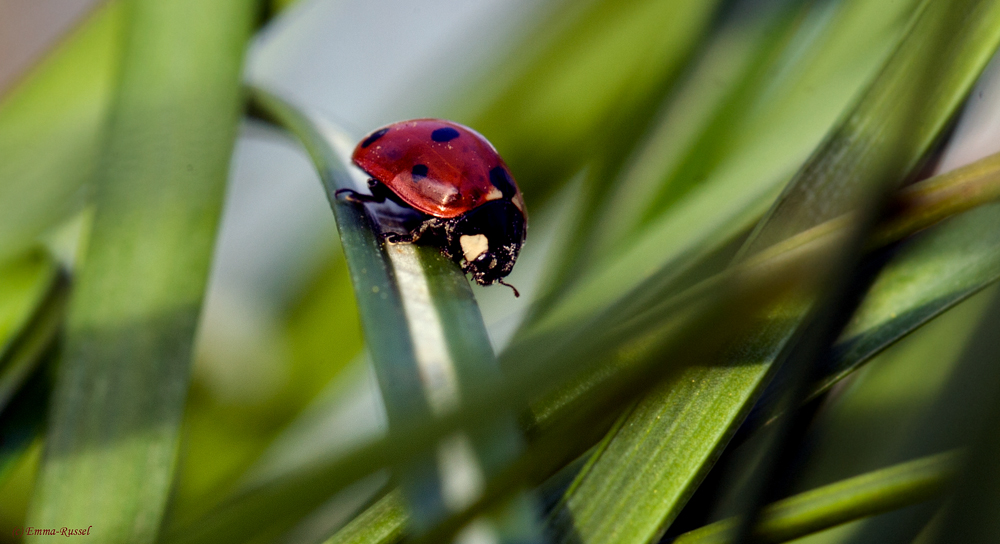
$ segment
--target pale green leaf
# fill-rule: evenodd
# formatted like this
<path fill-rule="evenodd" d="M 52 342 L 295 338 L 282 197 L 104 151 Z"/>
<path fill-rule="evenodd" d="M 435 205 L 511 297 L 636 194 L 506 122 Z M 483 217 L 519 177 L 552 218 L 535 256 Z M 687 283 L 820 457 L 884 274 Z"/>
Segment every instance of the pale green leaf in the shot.
<path fill-rule="evenodd" d="M 154 542 L 173 482 L 181 420 L 188 383 L 192 344 L 206 281 L 241 104 L 240 85 L 241 63 L 254 11 L 253 3 L 235 0 L 157 2 L 129 0 L 122 7 L 128 34 L 106 156 L 95 191 L 93 228 L 71 302 L 64 349 L 60 359 L 42 465 L 28 519 L 36 527 L 92 527 L 101 542 Z"/>
<path fill-rule="evenodd" d="M 46 56 L 0 103 L 0 172 L 0 257 L 1 261 L 29 248 L 44 231 L 68 219 L 85 204 L 88 196 L 87 185 L 98 166 L 106 121 L 121 51 L 122 19 L 122 1 L 112 0 L 99 7 Z"/>

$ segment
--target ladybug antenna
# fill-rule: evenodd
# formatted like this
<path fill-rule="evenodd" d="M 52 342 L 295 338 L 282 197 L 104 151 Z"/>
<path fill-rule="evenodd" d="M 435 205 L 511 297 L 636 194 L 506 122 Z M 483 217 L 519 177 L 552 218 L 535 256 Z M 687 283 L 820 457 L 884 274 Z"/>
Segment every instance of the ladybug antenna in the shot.
<path fill-rule="evenodd" d="M 509 284 L 498 278 L 497 281 L 500 284 L 508 287 L 512 289 L 516 298 L 520 296 L 518 291 L 514 286 Z"/>

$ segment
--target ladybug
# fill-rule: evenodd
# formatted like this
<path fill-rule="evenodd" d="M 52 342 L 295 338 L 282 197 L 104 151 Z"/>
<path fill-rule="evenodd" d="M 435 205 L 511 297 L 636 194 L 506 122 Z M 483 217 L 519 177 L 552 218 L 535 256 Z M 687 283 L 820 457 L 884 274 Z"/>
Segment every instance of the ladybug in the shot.
<path fill-rule="evenodd" d="M 369 133 L 356 147 L 352 155 L 352 161 L 369 175 L 370 196 L 347 188 L 335 192 L 350 201 L 361 203 L 380 203 L 388 200 L 419 214 L 420 224 L 407 234 L 388 233 L 385 238 L 389 243 L 411 243 L 421 239 L 430 240 L 461 266 L 480 285 L 501 284 L 512 288 L 518 297 L 517 289 L 502 280 L 511 272 L 526 236 L 526 213 L 523 197 L 508 168 L 494 147 L 478 132 L 459 124 L 441 119 L 417 119 L 394 123 Z"/>

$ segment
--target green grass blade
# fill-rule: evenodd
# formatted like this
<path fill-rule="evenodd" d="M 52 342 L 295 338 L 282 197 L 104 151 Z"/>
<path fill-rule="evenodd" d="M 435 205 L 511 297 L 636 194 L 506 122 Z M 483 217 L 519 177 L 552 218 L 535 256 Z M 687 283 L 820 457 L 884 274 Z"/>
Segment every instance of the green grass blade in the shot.
<path fill-rule="evenodd" d="M 603 206 L 633 148 L 654 121 L 654 113 L 710 28 L 721 3 L 716 0 L 667 2 L 645 0 L 629 3 L 598 0 L 586 2 L 552 2 L 557 5 L 505 63 L 488 71 L 472 96 L 491 99 L 474 114 L 456 113 L 460 119 L 469 116 L 468 123 L 488 136 L 516 172 L 521 188 L 536 204 L 549 197 L 574 174 L 582 180 L 573 188 L 579 209 L 567 218 L 572 223 L 546 263 L 547 274 L 542 293 L 534 299 L 525 327 L 568 289 L 598 252 L 589 239 L 602 229 L 593 218 Z"/>
<path fill-rule="evenodd" d="M 246 490 L 200 517 L 198 521 L 171 531 L 165 542 L 204 542 L 241 541 L 253 535 L 277 535 L 321 504 L 337 491 L 385 467 L 396 465 L 436 446 L 440 440 L 466 428 L 488 429 L 506 411 L 523 405 L 581 369 L 576 361 L 559 362 L 529 367 L 496 383 L 484 384 L 470 394 L 461 411 L 416 421 L 385 438 L 361 446 L 338 458 L 325 460 L 278 481 L 267 482 Z M 684 322 L 657 346 L 667 358 L 716 349 L 746 315 L 756 314 L 764 303 L 794 285 L 797 278 L 814 273 L 819 264 L 808 250 L 795 259 L 790 259 L 784 268 L 774 267 L 740 269 L 737 280 L 715 286 L 683 308 Z M 541 458 L 533 454 L 524 454 L 513 467 L 492 479 L 487 488 L 508 493 L 532 471 L 547 476 L 560 468 L 552 465 L 552 458 L 575 454 L 581 434 L 586 435 L 595 418 L 617 411 L 634 394 L 648 390 L 674 369 L 658 364 L 659 357 L 645 360 L 596 393 L 590 405 L 545 445 L 554 452 Z M 482 500 L 468 510 L 477 511 L 498 497 L 488 493 Z"/>
<path fill-rule="evenodd" d="M 532 359 L 533 346 L 550 346 L 561 329 L 573 329 L 603 306 L 606 319 L 600 322 L 616 324 L 634 314 L 635 306 L 651 305 L 675 294 L 691 266 L 745 232 L 764 211 L 786 177 L 808 153 L 874 71 L 900 29 L 906 6 L 901 4 L 888 9 L 854 1 L 831 15 L 826 7 L 815 12 L 807 10 L 793 30 L 797 36 L 769 69 L 783 76 L 762 90 L 747 82 L 749 97 L 732 97 L 738 102 L 754 101 L 756 113 L 747 119 L 730 119 L 740 129 L 727 136 L 735 142 L 729 158 L 656 222 L 649 225 L 641 238 L 613 251 L 611 261 L 597 265 L 582 278 L 579 285 L 528 333 L 520 336 L 502 356 L 502 363 L 516 365 Z M 638 202 L 626 210 L 637 214 L 652 198 L 632 186 L 644 183 L 641 178 L 667 175 L 672 167 L 657 158 L 672 145 L 684 145 L 684 138 L 674 133 L 683 122 L 668 109 L 661 126 L 638 155 L 636 167 L 623 178 L 624 192 L 633 191 Z M 684 84 L 671 108 L 693 109 L 686 95 L 709 96 L 718 78 L 708 54 L 706 74 Z M 733 40 L 751 50 L 753 42 L 739 41 L 746 29 L 722 29 L 709 45 L 710 50 Z M 535 417 L 542 422 L 561 401 L 556 397 L 535 406 Z M 602 333 L 604 326 L 600 324 L 582 338 Z M 876 37 L 858 41 L 857 34 L 868 31 Z M 613 303 L 616 296 L 632 298 L 629 304 Z M 802 46 L 806 52 L 797 51 L 793 46 Z M 696 147 L 690 153 L 704 153 Z M 612 221 L 625 222 L 616 215 Z"/>
<path fill-rule="evenodd" d="M 407 519 L 405 508 L 401 494 L 397 491 L 392 491 L 358 516 L 336 534 L 324 542 L 324 544 L 390 544 L 402 540 Z"/>
<path fill-rule="evenodd" d="M 991 2 L 930 0 L 922 7 L 920 15 L 872 85 L 801 170 L 744 247 L 744 254 L 758 250 L 853 209 L 859 235 L 865 235 L 890 207 L 890 193 L 911 176 L 964 101 L 1000 43 L 1000 8 Z M 811 382 L 823 375 L 816 362 L 830 360 L 827 355 L 891 254 L 863 255 L 864 241 L 856 235 L 843 250 L 846 267 L 832 270 L 813 307 L 803 314 L 800 324 L 789 326 L 789 341 L 776 343 L 772 367 L 778 367 L 780 393 L 765 401 L 764 410 L 791 412 L 762 432 L 762 459 L 753 469 L 741 499 L 745 516 L 736 536 L 736 542 L 753 542 L 752 529 L 767 497 L 781 491 L 780 483 L 790 477 L 789 463 L 797 451 L 795 430 L 805 423 L 807 415 L 794 409 L 808 396 Z M 945 64 L 952 70 L 939 70 Z"/>
<path fill-rule="evenodd" d="M 954 306 L 1000 279 L 1000 236 L 995 235 L 1000 224 L 1000 208 L 993 204 L 961 214 L 934 228 L 909 244 L 882 272 L 842 336 L 835 345 L 832 366 L 823 370 L 823 377 L 811 386 L 809 397 L 814 399 L 892 344 Z M 919 194 L 942 183 L 955 182 L 954 186 L 938 193 L 943 197 L 953 191 L 993 198 L 992 191 L 1000 186 L 994 182 L 1000 172 L 1000 156 L 992 156 L 967 167 L 911 186 L 904 193 Z M 897 227 L 890 222 L 882 232 L 890 237 Z M 933 218 L 938 213 L 928 209 L 923 219 Z M 989 182 L 991 189 L 984 189 L 982 182 Z M 749 421 L 749 426 L 757 425 L 762 421 Z"/>
<path fill-rule="evenodd" d="M 36 251 L 17 259 L 5 262 L 0 265 L 0 374 L 5 373 L 10 366 L 9 358 L 16 342 L 27 330 L 37 310 L 41 307 L 59 275 L 57 265 L 41 251 Z M 0 411 L 2 408 L 4 395 L 0 393 Z"/>
<path fill-rule="evenodd" d="M 717 0 L 685 0 L 670 2 L 651 0 L 624 3 L 607 0 L 561 3 L 518 47 L 507 62 L 483 74 L 483 80 L 475 84 L 476 97 L 486 97 L 486 105 L 471 104 L 462 109 L 471 112 L 456 115 L 488 137 L 511 166 L 523 191 L 536 201 L 550 193 L 594 155 L 613 143 L 614 136 L 633 137 L 614 131 L 616 123 L 641 116 L 663 95 L 666 87 L 694 49 L 721 3 Z"/>
<path fill-rule="evenodd" d="M 35 372 L 21 386 L 0 415 L 0 485 L 4 484 L 15 472 L 18 465 L 43 431 L 52 384 L 47 367 Z M 52 362 L 52 353 L 48 352 L 42 362 L 43 366 Z"/>
<path fill-rule="evenodd" d="M 66 220 L 86 203 L 86 186 L 98 166 L 106 121 L 121 51 L 122 1 L 112 0 L 99 7 L 46 56 L 0 103 L 0 186 L 0 260 L 5 260 L 29 248 L 43 231 Z"/>
<path fill-rule="evenodd" d="M 855 378 L 841 386 L 842 394 L 831 394 L 826 408 L 817 414 L 807 438 L 814 446 L 796 476 L 795 491 L 801 492 L 846 478 L 946 450 L 948 446 L 912 448 L 906 445 L 912 436 L 923 434 L 936 397 L 940 394 L 956 367 L 957 360 L 993 297 L 996 287 L 991 287 L 936 318 L 893 345 L 869 362 Z M 941 503 L 938 497 L 921 504 L 840 527 L 815 538 L 835 542 L 872 542 L 909 544 Z M 900 522 L 908 518 L 918 520 L 912 530 L 903 529 Z M 746 445 L 752 448 L 757 438 L 751 438 Z M 884 531 L 887 524 L 896 526 L 896 530 Z M 726 470 L 721 465 L 716 470 Z M 866 538 L 862 534 L 871 531 Z"/>
<path fill-rule="evenodd" d="M 31 320 L 9 347 L 0 356 L 0 414 L 19 389 L 36 369 L 43 357 L 56 340 L 57 334 L 63 322 L 67 300 L 69 295 L 69 279 L 64 272 L 51 267 L 46 275 L 47 282 L 45 295 L 33 313 Z"/>
<path fill-rule="evenodd" d="M 358 447 L 343 457 L 321 462 L 279 481 L 271 481 L 247 490 L 189 525 L 172 530 L 167 542 L 202 542 L 239 541 L 252 535 L 277 534 L 317 507 L 335 491 L 381 468 L 411 457 L 414 453 L 431 447 L 439 439 L 463 427 L 483 427 L 495 414 L 522 404 L 544 392 L 576 371 L 581 361 L 574 359 L 529 365 L 500 384 L 487 385 L 470 399 L 463 412 L 417 422 L 392 436 Z M 688 341 L 669 345 L 662 355 L 637 361 L 639 366 L 622 370 L 619 384 L 597 383 L 588 396 L 601 397 L 617 386 L 629 387 L 632 394 L 647 390 L 675 369 L 660 362 L 680 358 L 697 351 L 690 345 L 718 346 L 755 307 L 753 301 L 767 300 L 765 294 L 780 288 L 785 282 L 814 272 L 810 265 L 813 254 L 822 254 L 830 245 L 823 238 L 836 234 L 836 229 L 825 229 L 823 235 L 812 237 L 798 249 L 777 255 L 773 262 L 761 262 L 754 268 L 733 270 L 742 281 L 733 282 L 736 293 L 726 290 L 724 281 L 714 281 L 703 291 L 705 300 L 692 298 L 691 307 L 677 306 L 670 313 L 705 317 L 715 315 L 705 309 L 726 310 L 707 326 L 694 329 L 694 334 L 679 337 Z M 575 445 L 566 446 L 590 430 L 599 413 L 610 413 L 602 404 L 588 406 L 577 422 L 581 427 L 564 426 L 563 431 L 547 438 L 548 448 L 573 455 Z M 537 451 L 520 461 L 520 467 L 508 474 L 512 478 L 538 469 L 532 464 L 540 460 L 551 463 L 549 456 L 539 459 Z M 360 533 L 378 538 L 379 531 L 372 527 Z M 620 397 L 611 414 L 629 399 Z M 706 380 L 699 387 L 711 386 Z M 541 477 L 552 473 L 541 470 Z M 675 330 L 668 333 L 677 338 Z"/>
<path fill-rule="evenodd" d="M 998 32 L 995 9 L 989 2 L 952 2 L 931 0 L 865 94 L 816 151 L 772 209 L 747 249 L 752 252 L 768 247 L 800 231 L 855 209 L 858 202 L 868 200 L 872 190 L 880 185 L 896 186 L 903 182 L 902 177 L 914 169 L 951 119 L 997 48 Z M 913 91 L 919 85 L 921 92 Z"/>
<path fill-rule="evenodd" d="M 105 163 L 96 191 L 93 230 L 71 302 L 64 349 L 60 362 L 44 456 L 29 515 L 30 524 L 40 527 L 92 527 L 102 542 L 154 542 L 173 479 L 180 424 L 187 388 L 193 338 L 203 296 L 241 103 L 239 80 L 243 55 L 255 7 L 252 3 L 236 0 L 162 2 L 135 0 L 124 5 L 128 38 Z"/>
<path fill-rule="evenodd" d="M 38 375 L 37 368 L 52 345 L 61 322 L 68 292 L 68 280 L 55 263 L 41 252 L 33 252 L 22 258 L 8 262 L 0 269 L 0 366 L 0 484 L 4 481 L 10 470 L 30 444 L 40 429 L 45 411 L 44 405 L 34 401 L 47 397 L 48 384 L 44 378 L 32 379 L 32 373 Z"/>
<path fill-rule="evenodd" d="M 1000 528 L 997 524 L 997 486 L 1000 475 L 995 463 L 1000 446 L 997 439 L 996 427 L 1000 419 L 1000 404 L 996 393 L 1000 388 L 1000 367 L 996 364 L 1000 351 L 996 333 L 1000 320 L 1000 296 L 994 296 L 993 301 L 965 349 L 955 373 L 920 433 L 921 443 L 960 443 L 968 449 L 954 484 L 954 490 L 938 526 L 933 528 L 925 541 L 938 543 L 953 542 L 983 543 L 996 541 L 1000 534 Z M 915 520 L 922 527 L 927 525 L 928 520 Z"/>
<path fill-rule="evenodd" d="M 884 272 L 884 279 L 877 282 L 870 299 L 873 303 L 862 307 L 846 346 L 858 345 L 842 363 L 852 367 L 878 352 L 872 348 L 899 338 L 964 298 L 996 280 L 999 268 L 1000 236 L 983 237 L 983 232 L 1000 232 L 994 228 L 999 217 L 994 204 L 952 219 L 913 246 Z M 686 413 L 720 414 L 733 409 L 733 397 L 742 393 L 736 380 L 743 377 L 749 384 L 761 366 L 752 364 L 744 368 L 691 368 L 675 381 L 673 388 L 664 388 L 659 404 L 648 401 L 639 406 L 628 420 L 633 423 L 644 415 L 648 421 L 675 421 L 664 441 L 671 439 L 681 444 L 696 442 L 702 433 L 711 432 L 720 421 L 711 417 L 693 428 L 683 427 Z M 663 448 L 657 443 L 647 443 L 619 454 L 619 459 L 626 453 L 644 461 L 647 470 L 661 470 L 672 476 L 659 480 L 662 488 L 685 485 L 684 474 L 679 468 L 698 462 L 698 453 L 677 449 L 669 459 L 656 460 Z M 634 445 L 611 443 L 612 454 Z M 654 422 L 646 430 L 658 431 Z M 622 493 L 621 488 L 608 493 Z M 904 283 L 896 282 L 901 278 L 907 279 Z"/>
<path fill-rule="evenodd" d="M 995 456 L 996 392 L 1000 386 L 1000 375 L 996 364 L 998 349 L 995 332 L 1000 321 L 1000 301 L 994 288 L 987 299 L 977 298 L 988 305 L 986 312 L 977 311 L 982 316 L 977 320 L 969 319 L 970 315 L 958 321 L 965 330 L 952 332 L 952 337 L 961 339 L 935 343 L 931 349 L 949 342 L 965 346 L 957 363 L 950 363 L 948 354 L 953 348 L 945 347 L 935 364 L 945 364 L 944 386 L 919 384 L 934 394 L 933 402 L 923 402 L 918 416 L 908 428 L 904 440 L 898 441 L 893 450 L 915 455 L 957 447 L 968 448 L 950 501 L 946 503 L 946 514 L 928 526 L 940 503 L 906 513 L 871 520 L 855 531 L 849 542 L 869 542 L 875 539 L 887 542 L 911 542 L 919 532 L 924 532 L 921 542 L 988 542 L 996 539 L 994 499 L 996 476 L 990 460 Z M 908 356 L 902 369 L 909 370 L 914 356 Z"/>
<path fill-rule="evenodd" d="M 893 207 L 898 211 L 881 225 L 870 243 L 871 248 L 878 248 L 928 227 L 949 214 L 957 213 L 994 201 L 1000 194 L 1000 157 L 992 156 L 963 169 L 915 184 L 898 194 Z M 576 361 L 599 353 L 612 354 L 621 346 L 638 341 L 659 323 L 671 319 L 679 300 L 722 278 L 723 273 L 700 283 L 673 297 L 656 284 L 639 289 L 634 299 L 627 299 L 615 310 L 588 322 L 577 322 L 572 333 L 561 331 L 538 335 L 537 343 L 545 347 L 547 356 Z M 969 254 L 968 263 L 979 263 L 972 269 L 951 268 L 944 276 L 925 277 L 930 283 L 955 281 L 955 274 L 983 272 L 982 276 L 970 277 L 970 293 L 992 281 L 992 239 L 966 227 L 959 227 L 959 233 L 952 235 L 951 244 L 961 239 L 966 241 L 951 247 L 963 247 L 976 238 L 984 245 L 972 248 L 983 253 Z M 826 244 L 854 220 L 845 216 L 816 227 L 761 255 L 761 263 L 773 262 L 776 267 L 805 244 L 822 243 L 824 252 L 834 247 Z M 535 403 L 536 424 L 543 425 L 586 393 L 588 388 L 611 372 L 603 367 L 595 376 L 587 376 Z M 895 306 L 873 310 L 881 313 L 861 317 L 855 328 L 877 325 L 878 320 L 888 322 L 908 308 L 908 300 L 894 299 Z M 858 363 L 865 349 L 879 347 L 862 343 L 858 353 L 837 363 L 834 367 L 846 370 Z M 504 352 L 504 358 L 528 358 L 532 353 L 523 341 Z M 934 315 L 949 306 L 943 299 L 940 304 L 928 306 L 926 315 Z M 927 295 L 936 297 L 940 294 L 929 286 Z M 648 301 L 664 297 L 668 300 L 651 305 Z M 903 326 L 896 332 L 903 335 L 911 329 Z M 919 270 L 919 266 L 910 261 L 909 265 Z M 977 210 L 966 215 L 986 213 Z M 956 292 L 959 298 L 969 293 Z"/>
<path fill-rule="evenodd" d="M 774 543 L 790 541 L 837 525 L 921 502 L 941 492 L 954 473 L 956 466 L 956 453 L 946 453 L 899 464 L 828 485 L 781 500 L 766 507 L 754 534 L 761 542 Z M 729 518 L 679 536 L 673 542 L 677 544 L 728 543 L 737 523 Z"/>
<path fill-rule="evenodd" d="M 730 14 L 710 35 L 702 53 L 694 61 L 691 74 L 678 83 L 647 137 L 633 152 L 634 156 L 607 198 L 608 202 L 598 221 L 601 227 L 595 234 L 596 253 L 615 252 L 617 244 L 628 243 L 629 235 L 639 235 L 636 230 L 654 210 L 661 211 L 668 206 L 652 204 L 658 200 L 673 203 L 694 186 L 706 180 L 734 146 L 734 134 L 744 113 L 751 110 L 754 87 L 760 84 L 761 65 L 767 65 L 794 25 L 783 19 L 789 7 L 776 3 L 757 12 Z"/>
<path fill-rule="evenodd" d="M 556 246 L 558 253 L 549 259 L 549 272 L 543 294 L 533 301 L 530 315 L 520 327 L 529 330 L 536 318 L 544 315 L 562 295 L 573 288 L 575 280 L 585 276 L 591 266 L 605 264 L 608 255 L 616 255 L 640 236 L 635 227 L 643 222 L 650 206 L 660 211 L 666 206 L 652 206 L 659 192 L 668 192 L 674 201 L 712 173 L 735 138 L 733 134 L 741 118 L 732 111 L 753 112 L 754 87 L 773 66 L 766 66 L 786 39 L 789 2 L 772 2 L 751 13 L 740 9 L 722 10 L 722 20 L 707 31 L 700 50 L 707 50 L 687 62 L 693 65 L 694 74 L 684 76 L 666 92 L 666 111 L 658 115 L 653 109 L 618 119 L 602 128 L 605 140 L 584 169 L 581 182 L 574 189 L 574 198 L 580 201 L 566 240 Z"/>
<path fill-rule="evenodd" d="M 337 189 L 355 187 L 342 155 L 351 141 L 331 127 L 310 119 L 268 92 L 255 88 L 254 97 L 258 107 L 301 138 L 321 174 L 334 213 L 357 298 L 361 319 L 389 418 L 390 432 L 417 420 L 445 415 L 459 408 L 471 390 L 480 384 L 499 380 L 499 368 L 468 280 L 460 267 L 435 248 L 411 244 L 383 244 L 380 229 L 365 207 L 336 198 Z M 434 454 L 428 454 L 401 467 L 398 475 L 413 515 L 411 522 L 419 534 L 480 493 L 476 481 L 503 467 L 520 450 L 522 439 L 512 416 L 482 436 L 457 435 Z M 454 495 L 446 484 L 463 470 L 472 470 L 467 496 Z M 512 503 L 509 509 L 522 510 L 519 524 L 533 526 L 531 510 Z"/>
<path fill-rule="evenodd" d="M 712 367 L 689 369 L 680 379 L 645 399 L 631 414 L 623 427 L 567 495 L 563 520 L 585 541 L 602 541 L 612 538 L 638 542 L 650 540 L 665 528 L 709 468 L 714 457 L 745 414 L 767 376 L 774 357 L 794 329 L 794 323 L 777 323 L 769 330 L 764 330 L 732 360 Z M 997 46 L 1000 8 L 990 3 L 972 2 L 945 12 L 954 18 L 939 18 L 937 9 L 925 13 L 873 85 L 802 172 L 803 183 L 795 183 L 783 202 L 801 190 L 810 194 L 824 188 L 855 204 L 864 191 L 846 190 L 836 193 L 840 172 L 854 171 L 861 183 L 878 184 L 886 182 L 870 139 L 885 131 L 899 130 L 913 120 L 892 107 L 881 109 L 888 102 L 896 104 L 902 95 L 918 92 L 908 84 L 923 73 L 926 60 L 936 58 L 935 67 L 947 66 L 948 72 L 937 71 L 933 84 L 921 85 L 919 92 L 929 96 L 926 109 L 921 109 L 916 130 L 902 141 L 893 141 L 888 150 L 892 163 L 903 169 L 892 173 L 898 181 L 924 152 L 948 120 Z M 829 201 L 830 209 L 818 210 L 815 216 L 784 215 L 783 207 L 773 214 L 776 231 L 786 236 L 817 223 L 828 211 L 851 209 Z M 941 29 L 948 28 L 949 45 L 928 53 Z M 782 238 L 758 238 L 758 244 Z"/>
<path fill-rule="evenodd" d="M 827 133 L 847 106 L 873 75 L 905 26 L 906 3 L 875 7 L 869 2 L 854 0 L 830 15 L 826 4 L 815 8 L 819 13 L 806 12 L 796 32 L 803 35 L 792 40 L 772 69 L 782 75 L 770 86 L 758 90 L 763 94 L 738 100 L 754 100 L 754 115 L 739 122 L 729 156 L 704 180 L 696 184 L 665 212 L 641 231 L 642 235 L 616 248 L 584 274 L 576 285 L 530 332 L 561 326 L 613 304 L 616 298 L 638 290 L 649 290 L 649 282 L 677 277 L 705 256 L 744 234 L 764 214 L 785 183 Z M 643 154 L 635 168 L 659 169 L 652 152 Z M 649 195 L 638 195 L 639 207 L 649 202 Z M 697 87 L 683 91 L 706 94 Z M 667 295 L 661 292 L 651 298 L 661 299 Z M 668 114 L 663 123 L 675 121 Z M 627 184 L 640 183 L 625 177 Z M 794 49 L 801 44 L 805 51 Z"/>
<path fill-rule="evenodd" d="M 863 363 L 900 338 L 1000 278 L 1000 237 L 994 235 L 1000 227 L 1000 210 L 995 204 L 965 213 L 934 229 L 910 247 L 885 269 L 835 348 L 839 355 L 823 380 L 815 385 L 811 395 L 818 395 L 846 376 Z"/>

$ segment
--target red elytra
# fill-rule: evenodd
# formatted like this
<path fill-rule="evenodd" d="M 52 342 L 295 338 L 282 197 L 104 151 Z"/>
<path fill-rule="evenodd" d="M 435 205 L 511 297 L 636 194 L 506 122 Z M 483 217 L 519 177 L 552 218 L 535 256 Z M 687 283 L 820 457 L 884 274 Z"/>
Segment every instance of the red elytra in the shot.
<path fill-rule="evenodd" d="M 524 215 L 525 209 L 523 198 L 506 165 L 492 145 L 479 133 L 458 123 L 437 119 L 417 119 L 394 123 L 371 134 L 358 144 L 352 156 L 353 161 L 375 179 L 382 183 L 402 200 L 417 210 L 436 217 L 453 218 L 490 201 L 508 197 Z"/>

